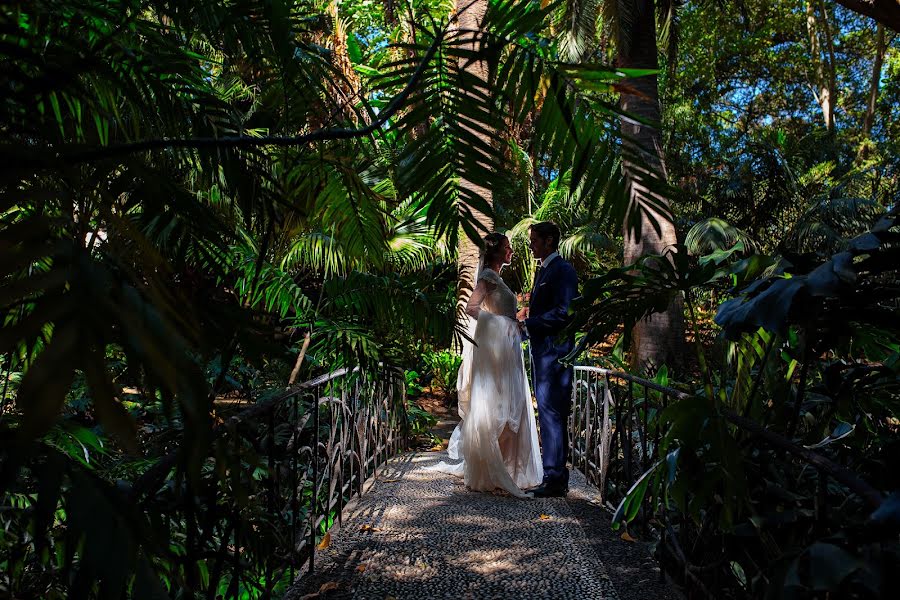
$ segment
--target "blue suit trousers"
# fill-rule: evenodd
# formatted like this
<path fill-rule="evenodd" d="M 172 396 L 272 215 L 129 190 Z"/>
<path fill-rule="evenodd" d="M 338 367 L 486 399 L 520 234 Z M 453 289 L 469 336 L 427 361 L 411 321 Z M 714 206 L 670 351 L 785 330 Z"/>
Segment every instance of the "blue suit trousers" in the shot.
<path fill-rule="evenodd" d="M 568 486 L 569 472 L 566 466 L 569 452 L 569 436 L 568 421 L 571 411 L 573 376 L 573 368 L 561 365 L 558 359 L 566 353 L 559 354 L 551 338 L 535 344 L 532 339 L 532 379 L 538 407 L 544 476 L 544 482 L 548 484 Z"/>

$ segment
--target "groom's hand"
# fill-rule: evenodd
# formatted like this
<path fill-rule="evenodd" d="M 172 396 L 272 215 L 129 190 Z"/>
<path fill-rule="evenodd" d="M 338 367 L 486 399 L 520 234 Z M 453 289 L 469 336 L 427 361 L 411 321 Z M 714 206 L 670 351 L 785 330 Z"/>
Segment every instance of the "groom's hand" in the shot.
<path fill-rule="evenodd" d="M 521 327 L 521 322 L 529 316 L 529 309 L 527 306 L 522 308 L 517 312 L 516 316 L 516 320 L 520 322 Z"/>

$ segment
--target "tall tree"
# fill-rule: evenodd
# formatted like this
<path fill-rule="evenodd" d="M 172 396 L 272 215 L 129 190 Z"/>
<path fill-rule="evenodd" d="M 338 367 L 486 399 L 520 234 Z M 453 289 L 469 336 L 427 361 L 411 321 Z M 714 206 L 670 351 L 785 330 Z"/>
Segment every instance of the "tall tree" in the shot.
<path fill-rule="evenodd" d="M 806 3 L 806 11 L 807 29 L 810 47 L 810 54 L 814 71 L 812 78 L 815 97 L 822 111 L 823 117 L 827 131 L 833 132 L 835 124 L 836 85 L 836 69 L 834 53 L 834 45 L 827 10 L 823 0 L 809 0 Z"/>
<path fill-rule="evenodd" d="M 657 184 L 667 178 L 664 153 L 660 129 L 660 104 L 656 73 L 631 79 L 620 95 L 619 105 L 623 112 L 638 118 L 621 117 L 625 156 L 622 165 L 628 189 L 629 203 L 633 210 L 640 208 L 642 217 L 636 230 L 628 221 L 624 227 L 624 265 L 631 265 L 644 255 L 660 254 L 677 242 L 675 227 L 670 214 L 668 198 L 658 192 Z M 620 68 L 643 69 L 659 69 L 654 0 L 618 0 L 617 47 L 617 63 Z M 640 370 L 677 359 L 683 341 L 684 323 L 681 302 L 673 302 L 666 311 L 654 314 L 637 325 L 632 332 L 633 365 Z"/>
<path fill-rule="evenodd" d="M 480 253 L 479 245 L 467 235 L 461 234 L 458 251 L 458 276 L 457 297 L 459 318 L 468 319 L 462 309 L 472 292 Z M 488 0 L 456 0 L 456 16 L 458 29 L 463 38 L 470 40 L 462 49 L 472 51 L 477 50 L 480 42 L 478 32 L 482 31 L 482 24 L 488 8 Z M 487 87 L 488 67 L 486 60 L 470 60 L 464 51 L 459 62 L 459 68 L 467 73 L 473 81 L 478 81 L 480 87 Z M 489 231 L 493 225 L 491 216 L 461 201 L 460 206 L 461 218 L 466 218 L 467 213 L 473 214 L 480 230 Z M 488 205 L 493 206 L 491 190 L 463 177 L 458 184 L 472 195 L 481 197 Z M 485 147 L 491 146 L 494 142 L 484 129 L 471 128 L 464 125 L 462 127 L 474 136 Z M 473 86 L 467 93 L 472 94 L 476 93 Z"/>
<path fill-rule="evenodd" d="M 876 38 L 876 49 L 873 66 L 871 82 L 868 97 L 868 101 L 862 129 L 863 138 L 868 138 L 871 133 L 874 121 L 877 100 L 880 84 L 882 68 L 886 49 L 885 29 L 882 24 L 878 24 Z"/>

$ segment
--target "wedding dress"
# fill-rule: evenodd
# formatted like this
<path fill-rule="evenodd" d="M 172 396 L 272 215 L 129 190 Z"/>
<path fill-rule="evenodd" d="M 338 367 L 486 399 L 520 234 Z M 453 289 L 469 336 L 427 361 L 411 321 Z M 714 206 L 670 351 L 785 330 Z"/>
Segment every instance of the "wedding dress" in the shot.
<path fill-rule="evenodd" d="M 479 491 L 491 491 L 500 488 L 518 497 L 529 497 L 521 490 L 539 485 L 543 477 L 536 422 L 522 356 L 521 337 L 516 320 L 516 297 L 496 271 L 485 268 L 479 273 L 478 280 L 486 282 L 488 291 L 482 300 L 477 321 L 472 321 L 469 333 L 476 345 L 465 340 L 457 384 L 461 422 L 453 433 L 448 449 L 449 459 L 462 461 L 456 464 L 440 463 L 430 469 L 463 477 L 468 488 Z"/>

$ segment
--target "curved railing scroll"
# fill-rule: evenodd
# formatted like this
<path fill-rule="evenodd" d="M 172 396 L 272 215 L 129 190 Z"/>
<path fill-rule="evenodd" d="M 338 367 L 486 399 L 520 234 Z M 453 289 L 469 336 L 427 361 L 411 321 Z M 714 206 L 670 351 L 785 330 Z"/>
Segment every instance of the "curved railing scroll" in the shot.
<path fill-rule="evenodd" d="M 183 538 L 183 562 L 190 566 L 186 588 L 205 592 L 207 598 L 269 598 L 279 596 L 303 568 L 313 571 L 317 546 L 332 524 L 341 521 L 345 505 L 364 493 L 364 484 L 386 461 L 406 449 L 408 432 L 404 376 L 397 369 L 381 368 L 376 371 L 342 369 L 291 387 L 226 419 L 215 429 L 212 449 L 203 462 L 200 494 L 181 494 L 184 524 L 174 526 L 175 535 Z"/>
<path fill-rule="evenodd" d="M 588 366 L 576 366 L 573 390 L 573 407 L 570 419 L 570 447 L 573 466 L 583 472 L 587 479 L 599 489 L 604 502 L 621 500 L 638 478 L 658 459 L 660 439 L 665 432 L 661 430 L 658 415 L 674 401 L 690 398 L 688 394 L 624 372 Z M 830 477 L 857 495 L 873 509 L 880 505 L 884 496 L 854 473 L 824 456 L 801 446 L 724 407 L 721 411 L 723 417 L 738 428 L 764 442 L 782 450 L 814 468 L 825 477 Z M 645 496 L 644 503 L 652 502 L 650 496 Z"/>

